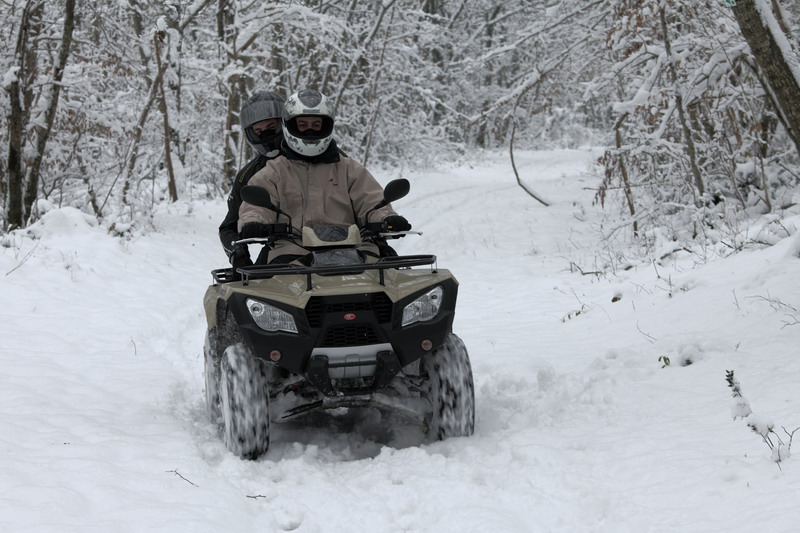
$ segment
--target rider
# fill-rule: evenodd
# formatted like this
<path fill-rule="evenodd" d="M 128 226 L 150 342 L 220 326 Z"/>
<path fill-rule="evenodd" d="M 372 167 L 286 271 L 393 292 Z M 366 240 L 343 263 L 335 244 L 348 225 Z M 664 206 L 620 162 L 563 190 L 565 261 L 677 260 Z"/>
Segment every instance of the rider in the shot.
<path fill-rule="evenodd" d="M 280 155 L 280 149 L 283 138 L 281 124 L 284 100 L 277 94 L 263 90 L 257 90 L 248 99 L 242 107 L 239 115 L 240 125 L 250 146 L 254 149 L 257 155 L 238 172 L 227 200 L 228 210 L 225 218 L 219 227 L 219 236 L 223 247 L 231 263 L 234 268 L 253 264 L 246 245 L 232 246 L 232 242 L 239 239 L 238 227 L 239 211 L 242 202 L 240 194 L 241 188 L 272 159 Z"/>
<path fill-rule="evenodd" d="M 250 180 L 250 184 L 264 187 L 269 193 L 273 203 L 289 215 L 296 227 L 356 224 L 363 227 L 367 222 L 383 222 L 386 231 L 406 231 L 412 228 L 406 219 L 387 206 L 369 213 L 369 220 L 366 219 L 368 212 L 383 199 L 383 189 L 371 174 L 359 163 L 342 154 L 333 138 L 334 116 L 333 105 L 326 96 L 313 89 L 303 89 L 290 96 L 285 102 L 283 120 L 283 155 L 272 160 Z M 264 236 L 263 224 L 278 223 L 278 215 L 273 211 L 243 202 L 239 212 L 239 232 L 243 239 Z M 288 241 L 278 241 L 269 253 L 268 262 L 289 262 L 308 255 L 306 250 Z M 358 250 L 367 256 L 376 259 L 379 255 L 378 247 L 373 243 L 363 243 Z"/>

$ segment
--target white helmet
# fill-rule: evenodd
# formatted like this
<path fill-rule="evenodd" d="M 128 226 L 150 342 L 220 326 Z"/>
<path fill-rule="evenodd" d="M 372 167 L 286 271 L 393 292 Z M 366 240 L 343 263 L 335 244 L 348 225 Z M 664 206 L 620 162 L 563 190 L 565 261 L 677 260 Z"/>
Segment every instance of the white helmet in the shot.
<path fill-rule="evenodd" d="M 312 157 L 322 154 L 328 147 L 332 139 L 334 120 L 334 108 L 326 96 L 313 89 L 304 89 L 293 94 L 286 100 L 284 105 L 285 111 L 283 119 L 283 132 L 285 141 L 290 149 L 302 155 Z M 310 116 L 321 117 L 323 121 L 321 130 L 306 130 L 302 132 L 297 127 L 296 119 L 301 116 Z"/>

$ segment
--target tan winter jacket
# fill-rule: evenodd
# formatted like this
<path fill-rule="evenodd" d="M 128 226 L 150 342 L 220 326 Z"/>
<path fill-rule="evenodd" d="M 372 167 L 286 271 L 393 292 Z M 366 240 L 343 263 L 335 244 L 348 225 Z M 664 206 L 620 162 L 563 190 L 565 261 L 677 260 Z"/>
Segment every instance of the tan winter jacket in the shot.
<path fill-rule="evenodd" d="M 357 224 L 361 226 L 366 222 L 379 222 L 388 216 L 397 214 L 388 206 L 372 212 L 366 221 L 365 214 L 383 199 L 383 189 L 371 174 L 359 163 L 342 155 L 339 162 L 314 164 L 299 160 L 291 160 L 281 155 L 275 159 L 268 161 L 267 165 L 252 177 L 248 184 L 263 187 L 269 192 L 273 204 L 290 215 L 294 227 Z M 243 202 L 239 212 L 239 232 L 247 222 L 278 223 L 278 215 L 273 211 Z M 278 256 L 288 254 L 304 255 L 307 251 L 287 241 L 279 241 L 269 256 L 270 260 Z M 366 242 L 360 249 L 377 255 L 377 246 Z M 287 222 L 286 217 L 280 216 L 280 222 Z"/>

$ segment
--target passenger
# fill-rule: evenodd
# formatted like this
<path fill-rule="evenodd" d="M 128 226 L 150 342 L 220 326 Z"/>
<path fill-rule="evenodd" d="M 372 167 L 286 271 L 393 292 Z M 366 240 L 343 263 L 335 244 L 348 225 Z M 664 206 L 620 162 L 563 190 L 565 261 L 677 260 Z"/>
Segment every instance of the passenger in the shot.
<path fill-rule="evenodd" d="M 247 141 L 257 154 L 255 158 L 248 162 L 237 174 L 227 201 L 228 211 L 225 218 L 219 228 L 219 238 L 233 268 L 248 266 L 253 264 L 246 245 L 232 246 L 232 242 L 240 238 L 238 230 L 239 211 L 242 203 L 240 192 L 242 187 L 248 184 L 249 180 L 271 160 L 279 156 L 283 137 L 281 125 L 284 100 L 275 93 L 262 90 L 258 90 L 251 95 L 242 107 L 239 117 L 239 122 Z"/>

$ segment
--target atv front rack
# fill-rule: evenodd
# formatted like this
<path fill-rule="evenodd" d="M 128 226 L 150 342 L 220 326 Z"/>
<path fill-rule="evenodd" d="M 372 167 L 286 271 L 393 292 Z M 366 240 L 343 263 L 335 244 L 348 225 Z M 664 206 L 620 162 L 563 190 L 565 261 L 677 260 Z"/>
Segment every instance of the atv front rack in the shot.
<path fill-rule="evenodd" d="M 250 280 L 268 279 L 278 275 L 305 275 L 307 279 L 307 291 L 312 289 L 311 275 L 318 275 L 359 274 L 368 270 L 379 270 L 380 285 L 385 285 L 384 272 L 388 269 L 410 268 L 416 266 L 435 265 L 437 258 L 433 255 L 410 255 L 402 256 L 385 257 L 374 263 L 364 263 L 345 265 L 308 266 L 293 264 L 282 264 L 256 265 L 234 269 L 230 268 L 213 270 L 212 273 L 215 283 L 228 283 L 241 280 L 247 286 Z M 431 270 L 436 271 L 435 266 Z"/>

